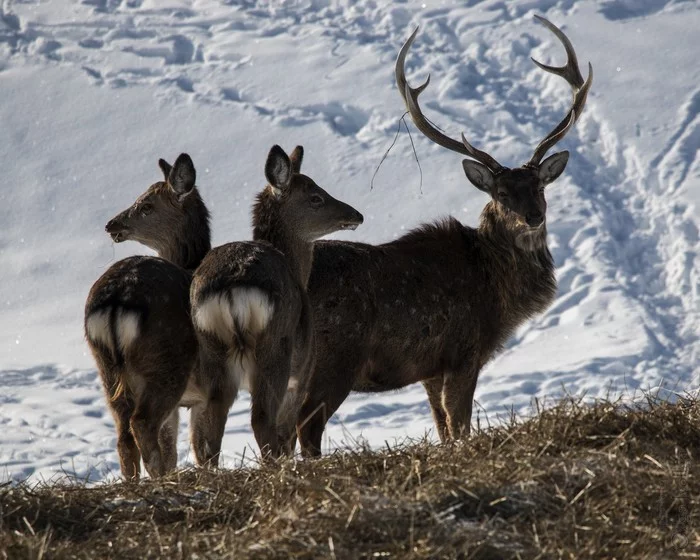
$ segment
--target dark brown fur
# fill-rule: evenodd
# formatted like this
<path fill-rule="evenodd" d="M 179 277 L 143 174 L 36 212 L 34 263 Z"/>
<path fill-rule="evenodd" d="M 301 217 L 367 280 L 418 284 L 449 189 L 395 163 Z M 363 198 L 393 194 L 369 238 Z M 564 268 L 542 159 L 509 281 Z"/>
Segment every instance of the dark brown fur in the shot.
<path fill-rule="evenodd" d="M 456 438 L 469 432 L 473 396 L 480 370 L 498 352 L 517 326 L 547 308 L 557 291 L 552 259 L 546 244 L 544 185 L 554 180 L 563 169 L 568 155 L 564 152 L 544 161 L 542 169 L 507 169 L 492 178 L 493 183 L 476 185 L 493 197 L 483 210 L 478 229 L 468 227 L 451 218 L 421 227 L 392 242 L 377 246 L 337 241 L 317 242 L 308 290 L 314 313 L 316 364 L 297 427 L 302 450 L 307 455 L 318 454 L 325 423 L 352 390 L 369 392 L 394 390 L 419 381 L 425 384 L 440 439 Z"/>
<path fill-rule="evenodd" d="M 266 174 L 270 184 L 258 196 L 253 211 L 253 241 L 230 243 L 211 250 L 195 273 L 191 291 L 192 314 L 200 346 L 200 365 L 197 376 L 205 398 L 193 406 L 192 442 L 197 461 L 217 465 L 227 414 L 243 381 L 249 384 L 252 402 L 251 424 L 262 455 L 276 456 L 291 447 L 297 413 L 300 405 L 295 388 L 287 391 L 290 378 L 294 384 L 302 384 L 312 360 L 312 328 L 306 285 L 311 267 L 314 240 L 345 225 L 362 223 L 362 216 L 350 206 L 333 198 L 300 171 L 303 149 L 297 146 L 290 158 L 276 145 L 267 157 Z"/>
<path fill-rule="evenodd" d="M 182 154 L 173 168 L 163 161 L 159 162 L 167 181 L 155 183 L 129 208 L 110 221 L 105 228 L 116 241 L 133 240 L 141 242 L 157 251 L 161 257 L 136 256 L 120 260 L 109 268 L 91 288 L 85 307 L 85 328 L 88 344 L 97 364 L 109 405 L 117 425 L 119 457 L 123 476 L 130 479 L 139 477 L 141 456 L 151 477 L 160 475 L 176 467 L 177 407 L 185 390 L 197 355 L 197 342 L 190 318 L 189 291 L 191 272 L 210 248 L 209 214 L 194 184 L 194 169 L 188 156 Z M 137 326 L 138 337 L 124 349 L 120 343 L 120 318 L 126 317 Z M 184 179 L 177 174 L 187 173 Z"/>
<path fill-rule="evenodd" d="M 568 62 L 560 68 L 536 63 L 541 69 L 564 78 L 573 90 L 572 106 L 563 120 L 539 143 L 531 159 L 520 168 L 508 169 L 489 154 L 471 145 L 462 134 L 461 142 L 449 137 L 422 114 L 418 97 L 429 86 L 429 77 L 420 87 L 411 87 L 405 78 L 405 60 L 418 32 L 417 27 L 399 51 L 395 66 L 396 83 L 407 110 L 419 131 L 438 145 L 471 158 L 462 161 L 467 180 L 492 198 L 483 211 L 478 229 L 469 228 L 452 219 L 422 227 L 393 242 L 375 247 L 366 245 L 338 242 L 318 243 L 308 290 L 315 314 L 316 366 L 296 427 L 304 454 L 319 454 L 324 424 L 353 389 L 360 391 L 392 390 L 421 380 L 425 386 L 440 440 L 453 439 L 469 434 L 473 398 L 479 372 L 520 324 L 548 307 L 556 292 L 553 262 L 546 245 L 545 209 L 544 188 L 562 173 L 568 160 L 568 151 L 542 158 L 571 128 L 583 111 L 592 79 L 592 66 L 584 82 L 572 43 L 561 30 L 546 19 L 536 16 L 563 44 Z"/>

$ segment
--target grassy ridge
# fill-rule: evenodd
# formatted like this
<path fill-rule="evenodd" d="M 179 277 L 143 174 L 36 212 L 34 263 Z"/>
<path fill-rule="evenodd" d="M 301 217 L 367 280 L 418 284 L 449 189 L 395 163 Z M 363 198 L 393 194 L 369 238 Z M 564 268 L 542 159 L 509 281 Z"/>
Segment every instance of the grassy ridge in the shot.
<path fill-rule="evenodd" d="M 89 489 L 77 484 L 4 487 L 0 492 L 0 556 L 8 558 L 370 558 L 651 558 L 700 557 L 700 402 L 685 399 L 676 403 L 652 402 L 633 407 L 607 402 L 588 407 L 569 400 L 522 422 L 482 431 L 465 442 L 439 446 L 423 442 L 377 452 L 366 450 L 337 453 L 315 461 L 284 461 L 279 464 L 217 472 L 198 470 L 181 471 L 163 480 L 112 484 Z"/>

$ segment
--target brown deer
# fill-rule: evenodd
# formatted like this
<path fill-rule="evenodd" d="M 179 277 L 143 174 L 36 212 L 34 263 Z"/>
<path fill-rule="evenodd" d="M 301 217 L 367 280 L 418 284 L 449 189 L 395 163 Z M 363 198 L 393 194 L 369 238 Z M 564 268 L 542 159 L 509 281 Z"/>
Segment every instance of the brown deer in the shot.
<path fill-rule="evenodd" d="M 558 28 L 540 16 L 539 20 L 559 38 L 566 50 L 569 62 L 561 69 L 534 62 L 544 70 L 563 77 L 573 89 L 573 104 L 565 117 L 537 147 L 531 159 L 522 167 L 511 169 L 500 165 L 493 157 L 469 144 L 463 135 L 460 143 L 432 127 L 421 111 L 417 98 L 430 81 L 414 89 L 406 83 L 404 61 L 418 30 L 413 33 L 401 49 L 396 64 L 396 83 L 416 127 L 433 142 L 470 158 L 462 162 L 468 181 L 491 197 L 482 212 L 478 229 L 465 226 L 452 217 L 425 225 L 392 242 L 376 246 L 340 241 L 317 242 L 308 290 L 314 313 L 316 363 L 296 427 L 304 455 L 320 455 L 322 436 L 326 422 L 352 390 L 366 392 L 394 390 L 419 381 L 425 385 L 440 441 L 469 435 L 473 396 L 480 370 L 498 352 L 517 326 L 547 308 L 554 298 L 556 287 L 553 261 L 546 242 L 545 187 L 564 171 L 569 155 L 565 150 L 543 159 L 546 152 L 565 136 L 582 112 L 592 80 L 592 67 L 584 83 L 571 42 Z"/>
<path fill-rule="evenodd" d="M 253 210 L 253 241 L 231 243 L 212 249 L 195 272 L 190 294 L 193 321 L 199 342 L 200 362 L 195 375 L 199 396 L 192 400 L 192 445 L 198 462 L 217 466 L 227 414 L 241 387 L 250 390 L 252 403 L 251 419 L 254 435 L 264 457 L 274 457 L 293 448 L 294 428 L 301 403 L 299 396 L 305 394 L 306 378 L 313 361 L 313 332 L 306 288 L 312 263 L 313 241 L 324 235 L 343 229 L 355 229 L 363 220 L 362 215 L 352 207 L 332 197 L 311 179 L 300 172 L 304 149 L 298 145 L 289 157 L 279 146 L 273 146 L 266 161 L 265 174 L 269 184 L 258 195 Z"/>
<path fill-rule="evenodd" d="M 85 307 L 85 331 L 88 344 L 97 364 L 110 409 L 115 419 L 118 437 L 117 447 L 123 476 L 128 479 L 139 478 L 141 456 L 149 474 L 154 478 L 176 467 L 177 458 L 178 405 L 184 396 L 197 355 L 197 341 L 190 317 L 189 291 L 192 274 L 210 248 L 209 214 L 195 186 L 196 171 L 188 154 L 181 154 L 172 167 L 163 159 L 158 162 L 166 180 L 154 184 L 127 209 L 108 222 L 105 229 L 116 243 L 131 240 L 140 242 L 156 251 L 160 257 L 136 256 L 123 259 L 111 266 L 91 288 Z"/>

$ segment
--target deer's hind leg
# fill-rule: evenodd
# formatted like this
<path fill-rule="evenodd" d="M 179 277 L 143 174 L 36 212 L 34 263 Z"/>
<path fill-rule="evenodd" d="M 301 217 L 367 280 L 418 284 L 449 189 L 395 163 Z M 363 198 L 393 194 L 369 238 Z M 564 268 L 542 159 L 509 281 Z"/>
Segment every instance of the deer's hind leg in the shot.
<path fill-rule="evenodd" d="M 137 480 L 140 476 L 140 469 L 141 455 L 130 426 L 130 420 L 135 410 L 135 404 L 132 396 L 123 393 L 110 401 L 110 405 L 115 421 L 117 432 L 117 450 L 119 457 L 122 476 L 128 480 Z"/>
<path fill-rule="evenodd" d="M 164 464 L 166 472 L 176 469 L 177 463 L 177 439 L 179 424 L 179 411 L 176 407 L 170 414 L 162 425 L 159 434 L 159 443 L 163 457 Z"/>
<path fill-rule="evenodd" d="M 117 450 L 122 476 L 128 480 L 137 480 L 140 475 L 140 469 L 141 455 L 130 427 L 130 419 L 135 409 L 135 403 L 132 395 L 127 391 L 125 386 L 121 381 L 123 367 L 117 365 L 109 352 L 97 347 L 89 341 L 90 346 L 96 361 L 98 370 L 103 387 L 108 407 L 115 421 L 117 436 Z"/>
<path fill-rule="evenodd" d="M 131 429 L 138 445 L 147 471 L 151 477 L 162 476 L 176 465 L 177 410 L 187 385 L 192 364 L 189 360 L 178 361 L 171 357 L 179 355 L 172 349 L 165 350 L 157 357 L 144 356 L 143 360 L 133 361 L 131 378 L 138 389 L 136 399 L 136 407 L 130 421 Z"/>
<path fill-rule="evenodd" d="M 282 451 L 277 422 L 280 409 L 287 390 L 291 371 L 291 350 L 284 340 L 279 346 L 273 349 L 269 349 L 262 347 L 258 348 L 254 373 L 252 377 L 251 398 L 252 402 L 251 419 L 252 428 L 262 456 L 279 457 Z"/>
<path fill-rule="evenodd" d="M 191 407 L 190 436 L 192 448 L 197 466 L 216 468 L 219 463 L 222 441 L 229 410 L 237 396 L 237 386 L 229 376 L 227 368 L 227 353 L 225 348 L 198 333 L 199 349 L 198 383 L 206 394 L 206 400 Z"/>

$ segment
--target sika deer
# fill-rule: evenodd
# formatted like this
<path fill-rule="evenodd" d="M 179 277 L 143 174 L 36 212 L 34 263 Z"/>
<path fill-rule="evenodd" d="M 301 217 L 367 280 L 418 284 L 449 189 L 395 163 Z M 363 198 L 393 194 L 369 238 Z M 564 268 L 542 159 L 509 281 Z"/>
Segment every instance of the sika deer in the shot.
<path fill-rule="evenodd" d="M 512 169 L 501 166 L 494 158 L 470 145 L 462 135 L 462 142 L 454 141 L 429 124 L 418 104 L 418 95 L 427 87 L 429 80 L 414 90 L 405 82 L 404 61 L 417 32 L 417 28 L 401 49 L 396 64 L 396 82 L 417 129 L 437 144 L 472 158 L 462 161 L 468 181 L 491 197 L 481 214 L 480 225 L 475 229 L 463 225 L 453 218 L 423 226 L 394 241 L 377 246 L 338 241 L 317 242 L 308 290 L 315 317 L 316 363 L 296 428 L 304 455 L 318 455 L 325 423 L 352 390 L 366 392 L 394 390 L 419 381 L 425 385 L 439 437 L 443 441 L 469 435 L 473 397 L 480 369 L 498 352 L 517 326 L 548 307 L 556 292 L 554 266 L 546 241 L 544 188 L 563 172 L 569 155 L 566 151 L 541 159 L 570 129 L 582 112 L 593 75 L 589 64 L 589 77 L 584 83 L 571 42 L 560 30 L 543 18 L 539 18 L 564 44 L 569 60 L 562 69 L 535 63 L 542 69 L 564 77 L 574 92 L 573 104 L 567 115 L 537 147 L 533 156 L 523 167 Z"/>
<path fill-rule="evenodd" d="M 265 174 L 269 184 L 258 196 L 253 211 L 253 241 L 230 243 L 212 250 L 204 259 L 194 276 L 191 290 L 192 316 L 200 347 L 200 365 L 197 371 L 197 385 L 203 389 L 192 409 L 192 443 L 197 461 L 217 465 L 226 418 L 240 388 L 249 389 L 252 401 L 252 427 L 262 455 L 275 457 L 293 447 L 294 427 L 301 403 L 297 396 L 305 393 L 306 378 L 313 359 L 313 333 L 306 287 L 311 267 L 314 240 L 337 230 L 354 229 L 363 221 L 362 215 L 352 207 L 332 197 L 307 176 L 299 174 L 304 150 L 298 145 L 289 158 L 279 146 L 273 146 L 267 158 Z"/>
<path fill-rule="evenodd" d="M 109 406 L 116 422 L 121 472 L 126 479 L 139 478 L 141 456 L 150 475 L 157 476 L 175 468 L 177 460 L 176 445 L 178 422 L 178 405 L 186 389 L 197 356 L 197 342 L 190 316 L 189 293 L 192 272 L 210 249 L 209 214 L 195 186 L 196 172 L 188 154 L 181 154 L 173 167 L 163 160 L 158 161 L 166 181 L 155 183 L 127 209 L 108 222 L 105 229 L 116 243 L 128 240 L 138 241 L 157 251 L 160 257 L 136 256 L 123 259 L 111 266 L 91 288 L 85 307 L 85 331 L 88 344 L 96 361 Z"/>

